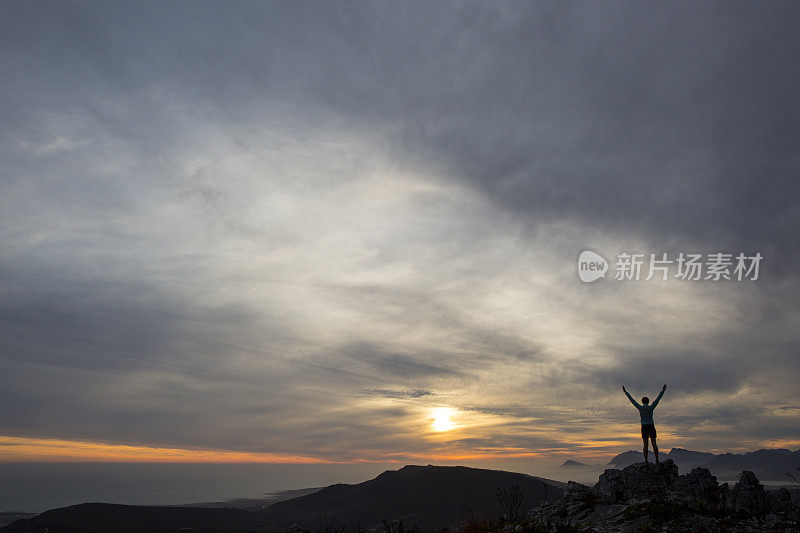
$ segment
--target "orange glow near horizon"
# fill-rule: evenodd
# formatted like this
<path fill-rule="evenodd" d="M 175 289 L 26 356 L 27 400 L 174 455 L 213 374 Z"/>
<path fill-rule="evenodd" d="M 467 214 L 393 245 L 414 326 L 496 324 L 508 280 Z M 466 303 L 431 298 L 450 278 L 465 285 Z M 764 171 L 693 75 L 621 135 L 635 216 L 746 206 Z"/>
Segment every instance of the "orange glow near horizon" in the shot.
<path fill-rule="evenodd" d="M 354 459 L 333 460 L 313 457 L 263 453 L 159 447 L 138 445 L 111 444 L 96 442 L 46 438 L 36 438 L 9 436 L 0 436 L 0 462 L 152 462 L 175 463 L 270 463 L 321 464 L 348 463 L 405 463 L 417 461 L 427 462 L 436 461 L 449 462 L 528 458 L 544 458 L 568 454 L 567 450 L 536 451 L 509 447 L 475 451 L 459 450 L 424 453 L 405 452 L 387 453 L 379 457 Z"/>
<path fill-rule="evenodd" d="M 255 463 L 310 464 L 443 462 L 447 463 L 512 459 L 525 459 L 560 460 L 576 457 L 587 459 L 602 458 L 617 454 L 622 449 L 638 449 L 631 446 L 632 439 L 594 440 L 590 439 L 572 442 L 567 446 L 535 450 L 509 446 L 483 447 L 477 449 L 449 448 L 447 444 L 436 446 L 433 450 L 420 452 L 406 451 L 386 451 L 378 454 L 361 451 L 369 457 L 323 458 L 297 455 L 206 449 L 175 448 L 141 445 L 112 444 L 99 442 L 46 438 L 17 437 L 0 435 L 0 462 L 137 462 L 188 463 Z M 435 434 L 445 435 L 449 430 L 440 431 Z M 440 424 L 449 422 L 448 418 Z"/>
<path fill-rule="evenodd" d="M 333 463 L 334 461 L 309 457 L 249 452 L 189 449 L 103 443 L 84 441 L 75 441 L 58 439 L 0 436 L 0 462 L 20 462 L 24 461 L 39 462 L 53 461 L 74 462 L 118 462 L 219 463 Z"/>
<path fill-rule="evenodd" d="M 510 448 L 478 452 L 461 451 L 449 453 L 445 452 L 423 453 L 390 453 L 380 458 L 339 461 L 300 456 L 216 450 L 204 450 L 101 443 L 95 442 L 54 439 L 0 436 L 0 462 L 153 462 L 176 463 L 266 463 L 327 464 L 351 462 L 376 462 L 399 463 L 411 461 L 458 461 L 485 460 L 505 458 L 543 457 L 547 455 L 540 452 Z"/>

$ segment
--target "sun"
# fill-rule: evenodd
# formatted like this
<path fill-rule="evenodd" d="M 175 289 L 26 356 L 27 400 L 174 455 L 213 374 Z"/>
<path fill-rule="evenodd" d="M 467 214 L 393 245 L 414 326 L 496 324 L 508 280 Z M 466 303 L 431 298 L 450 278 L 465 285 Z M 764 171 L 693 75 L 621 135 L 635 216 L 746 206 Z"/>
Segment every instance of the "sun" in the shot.
<path fill-rule="evenodd" d="M 441 407 L 433 409 L 433 417 L 432 430 L 439 432 L 445 432 L 453 429 L 457 426 L 452 422 L 451 417 L 455 412 L 453 408 Z"/>

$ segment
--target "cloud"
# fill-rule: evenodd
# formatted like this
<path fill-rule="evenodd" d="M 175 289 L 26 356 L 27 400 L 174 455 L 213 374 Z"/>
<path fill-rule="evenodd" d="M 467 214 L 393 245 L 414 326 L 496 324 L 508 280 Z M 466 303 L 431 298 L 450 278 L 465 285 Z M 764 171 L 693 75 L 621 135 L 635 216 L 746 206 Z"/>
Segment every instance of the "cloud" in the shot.
<path fill-rule="evenodd" d="M 0 434 L 185 449 L 201 448 L 349 460 L 469 452 L 470 445 L 502 454 L 518 448 L 611 451 L 632 416 L 617 387 L 654 391 L 665 381 L 671 386 L 659 413 L 685 446 L 736 447 L 742 442 L 799 438 L 792 402 L 797 351 L 798 163 L 798 9 L 790 4 L 718 6 L 712 4 L 567 6 L 409 3 L 401 6 L 254 4 L 230 11 L 211 4 L 60 5 L 3 4 L 0 61 L 11 76 L 0 98 L 0 321 L 5 334 L 0 342 Z M 587 247 L 601 252 L 760 251 L 765 257 L 761 279 L 753 283 L 579 283 L 575 271 L 576 254 Z M 464 418 L 456 435 L 430 433 L 430 409 L 447 405 Z"/>
<path fill-rule="evenodd" d="M 377 389 L 375 390 L 366 390 L 365 393 L 381 396 L 388 398 L 407 399 L 414 399 L 429 396 L 435 396 L 435 393 L 425 389 L 409 390 L 395 390 Z"/>
<path fill-rule="evenodd" d="M 75 150 L 88 144 L 88 141 L 76 140 L 60 136 L 50 141 L 36 145 L 25 142 L 19 143 L 19 146 L 24 149 L 29 150 L 36 154 L 36 155 L 45 156 L 56 154 L 62 152 Z"/>

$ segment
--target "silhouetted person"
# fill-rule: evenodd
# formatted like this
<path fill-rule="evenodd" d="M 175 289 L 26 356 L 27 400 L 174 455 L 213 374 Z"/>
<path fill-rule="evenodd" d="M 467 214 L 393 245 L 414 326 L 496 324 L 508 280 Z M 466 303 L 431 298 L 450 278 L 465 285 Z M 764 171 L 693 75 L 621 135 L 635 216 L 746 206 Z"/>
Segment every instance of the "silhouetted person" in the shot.
<path fill-rule="evenodd" d="M 643 397 L 641 405 L 635 401 L 622 385 L 622 389 L 632 404 L 639 410 L 641 422 L 641 434 L 643 441 L 643 453 L 645 463 L 648 463 L 648 438 L 651 440 L 655 457 L 655 462 L 659 464 L 658 449 L 656 441 L 657 435 L 653 418 L 653 411 L 662 397 L 667 387 L 665 384 L 655 401 L 650 405 L 648 397 Z"/>

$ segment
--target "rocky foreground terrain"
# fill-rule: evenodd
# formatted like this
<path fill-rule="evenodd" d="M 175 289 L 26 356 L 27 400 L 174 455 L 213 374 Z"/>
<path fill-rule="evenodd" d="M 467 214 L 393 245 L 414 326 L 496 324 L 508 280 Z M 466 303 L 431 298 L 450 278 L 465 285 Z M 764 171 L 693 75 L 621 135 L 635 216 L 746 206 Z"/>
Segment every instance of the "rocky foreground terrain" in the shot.
<path fill-rule="evenodd" d="M 699 467 L 684 475 L 678 475 L 678 468 L 672 460 L 668 459 L 659 465 L 637 463 L 622 469 L 607 469 L 593 488 L 570 480 L 565 490 L 563 498 L 556 502 L 545 502 L 528 513 L 527 528 L 549 531 L 626 532 L 656 531 L 697 532 L 794 531 L 797 526 L 797 509 L 792 500 L 792 495 L 786 488 L 768 492 L 751 471 L 743 471 L 732 489 L 727 483 L 719 484 L 706 468 Z"/>

